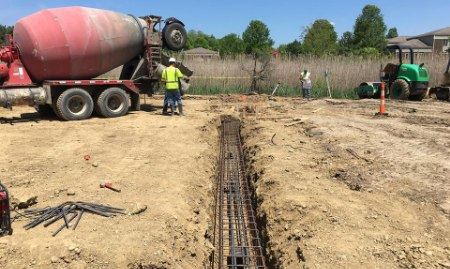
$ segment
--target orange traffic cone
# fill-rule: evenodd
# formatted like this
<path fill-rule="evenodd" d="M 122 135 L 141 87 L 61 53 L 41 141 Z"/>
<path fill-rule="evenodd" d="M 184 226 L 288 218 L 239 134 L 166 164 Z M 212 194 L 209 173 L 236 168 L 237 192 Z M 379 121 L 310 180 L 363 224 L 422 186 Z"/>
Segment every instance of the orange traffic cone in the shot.
<path fill-rule="evenodd" d="M 379 112 L 375 114 L 378 116 L 386 116 L 389 114 L 387 113 L 386 112 L 386 108 L 385 91 L 385 84 L 383 81 L 380 86 L 381 90 L 380 99 L 380 103 Z"/>

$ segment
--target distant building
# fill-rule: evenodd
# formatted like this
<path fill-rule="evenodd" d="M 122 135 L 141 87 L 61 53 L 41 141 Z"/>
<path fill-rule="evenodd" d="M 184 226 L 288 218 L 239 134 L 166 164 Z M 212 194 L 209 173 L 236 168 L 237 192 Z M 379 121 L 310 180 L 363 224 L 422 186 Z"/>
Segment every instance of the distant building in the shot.
<path fill-rule="evenodd" d="M 220 58 L 220 56 L 219 52 L 199 47 L 200 48 L 195 48 L 190 50 L 184 51 L 183 54 L 186 58 L 192 58 L 211 59 L 216 59 Z"/>
<path fill-rule="evenodd" d="M 413 48 L 416 53 L 445 53 L 450 47 L 450 27 L 437 30 L 423 34 L 415 36 L 401 36 L 394 38 L 388 40 L 388 45 L 398 45 Z"/>
<path fill-rule="evenodd" d="M 279 58 L 281 56 L 281 52 L 278 50 L 273 50 L 271 53 L 272 57 L 277 58 Z"/>

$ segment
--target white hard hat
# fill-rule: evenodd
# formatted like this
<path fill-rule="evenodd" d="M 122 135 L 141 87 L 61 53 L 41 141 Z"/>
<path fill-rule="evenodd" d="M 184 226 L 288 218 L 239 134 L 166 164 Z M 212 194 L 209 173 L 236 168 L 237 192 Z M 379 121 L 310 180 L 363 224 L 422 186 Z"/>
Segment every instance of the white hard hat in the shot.
<path fill-rule="evenodd" d="M 176 59 L 172 57 L 172 58 L 169 59 L 169 63 L 176 63 Z"/>

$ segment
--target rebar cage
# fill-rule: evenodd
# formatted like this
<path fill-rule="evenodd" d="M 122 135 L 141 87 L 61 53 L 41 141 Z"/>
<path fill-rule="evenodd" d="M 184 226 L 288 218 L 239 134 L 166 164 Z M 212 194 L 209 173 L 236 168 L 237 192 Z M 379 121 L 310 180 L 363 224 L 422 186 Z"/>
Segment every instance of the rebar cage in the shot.
<path fill-rule="evenodd" d="M 232 269 L 261 268 L 266 268 L 260 236 L 252 204 L 251 195 L 249 184 L 245 177 L 243 152 L 240 136 L 240 121 L 232 118 L 222 120 L 220 154 L 218 164 L 216 202 L 214 232 L 214 243 L 215 249 L 211 260 L 212 268 L 228 268 Z"/>

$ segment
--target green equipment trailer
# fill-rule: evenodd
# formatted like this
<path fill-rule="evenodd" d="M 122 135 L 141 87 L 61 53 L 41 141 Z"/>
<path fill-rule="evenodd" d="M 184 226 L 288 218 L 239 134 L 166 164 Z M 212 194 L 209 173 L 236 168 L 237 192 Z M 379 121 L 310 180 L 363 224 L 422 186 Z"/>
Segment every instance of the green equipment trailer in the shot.
<path fill-rule="evenodd" d="M 362 82 L 357 89 L 357 93 L 360 99 L 367 99 L 376 98 L 376 99 L 380 98 L 381 90 L 381 86 L 382 82 Z"/>
<path fill-rule="evenodd" d="M 381 78 L 381 82 L 363 82 L 357 89 L 357 94 L 361 99 L 368 98 L 379 98 L 380 96 L 381 83 L 384 82 L 386 86 L 386 96 L 392 99 L 409 100 L 421 101 L 426 96 L 429 84 L 429 71 L 424 67 L 424 63 L 419 65 L 414 63 L 414 52 L 412 48 L 394 45 L 387 48 L 394 51 L 398 50 L 399 60 L 399 64 L 393 64 L 391 63 L 387 64 L 383 71 L 383 74 Z M 403 63 L 403 52 L 405 49 L 409 50 L 410 63 Z"/>

